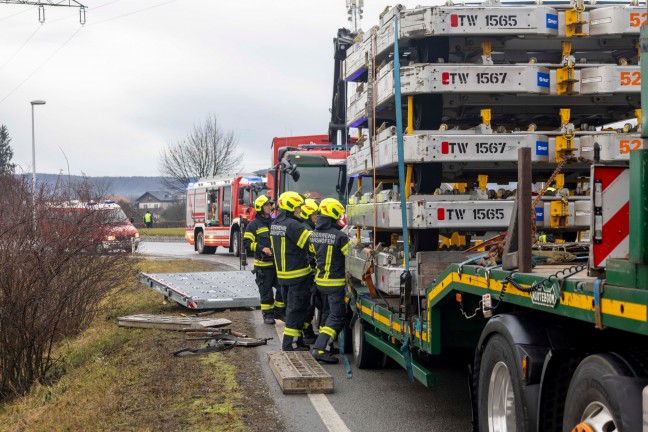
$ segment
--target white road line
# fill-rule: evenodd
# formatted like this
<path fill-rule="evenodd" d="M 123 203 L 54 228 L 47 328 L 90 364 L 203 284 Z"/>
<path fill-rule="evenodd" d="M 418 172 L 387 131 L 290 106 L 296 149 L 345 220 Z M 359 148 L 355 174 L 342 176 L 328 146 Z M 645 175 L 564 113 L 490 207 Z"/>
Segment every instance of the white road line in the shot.
<path fill-rule="evenodd" d="M 330 432 L 350 432 L 350 429 L 345 424 L 336 411 L 328 399 L 325 394 L 308 394 L 309 399 Z"/>
<path fill-rule="evenodd" d="M 326 427 L 331 432 L 350 432 L 350 430 L 338 414 L 325 394 L 308 394 L 309 399 Z M 285 325 L 282 321 L 277 320 L 275 326 L 280 342 L 283 340 L 283 332 Z"/>

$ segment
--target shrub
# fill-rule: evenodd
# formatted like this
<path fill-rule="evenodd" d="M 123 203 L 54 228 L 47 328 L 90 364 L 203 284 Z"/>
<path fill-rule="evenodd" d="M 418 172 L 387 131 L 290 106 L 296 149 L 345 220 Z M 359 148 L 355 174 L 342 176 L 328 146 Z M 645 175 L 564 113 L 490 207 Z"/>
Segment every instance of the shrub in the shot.
<path fill-rule="evenodd" d="M 43 189 L 38 191 L 34 206 L 30 187 L 25 178 L 0 177 L 0 284 L 0 400 L 26 393 L 33 383 L 46 377 L 55 362 L 53 351 L 55 343 L 78 334 L 86 328 L 99 310 L 102 301 L 109 291 L 124 286 L 126 278 L 132 278 L 136 272 L 136 261 L 125 254 L 111 254 L 99 255 L 96 251 L 97 234 L 105 223 L 99 212 L 93 211 L 71 213 L 54 210 L 52 204 L 66 197 L 56 196 Z"/>

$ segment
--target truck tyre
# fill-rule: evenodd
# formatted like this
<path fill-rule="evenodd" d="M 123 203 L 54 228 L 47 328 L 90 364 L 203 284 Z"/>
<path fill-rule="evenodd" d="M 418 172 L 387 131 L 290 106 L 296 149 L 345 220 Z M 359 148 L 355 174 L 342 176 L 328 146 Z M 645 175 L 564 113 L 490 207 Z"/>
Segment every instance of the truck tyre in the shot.
<path fill-rule="evenodd" d="M 613 355 L 607 353 L 588 356 L 580 363 L 572 377 L 567 394 L 563 422 L 563 432 L 590 430 L 596 432 L 634 430 L 629 425 L 623 424 L 623 420 L 619 415 L 623 410 L 627 409 L 628 397 L 613 380 L 604 379 L 605 377 L 618 376 L 633 376 L 629 369 L 620 359 Z M 641 413 L 637 411 L 636 415 L 640 417 Z M 638 397 L 642 397 L 639 392 Z"/>
<path fill-rule="evenodd" d="M 525 407 L 523 401 L 520 370 L 516 363 L 512 347 L 502 335 L 495 334 L 488 341 L 483 353 L 479 374 L 478 400 L 479 430 L 486 432 L 524 432 L 529 430 Z"/>
<path fill-rule="evenodd" d="M 241 252 L 240 245 L 240 231 L 234 231 L 232 232 L 230 245 L 231 243 L 231 252 L 235 255 L 233 256 L 239 257 Z"/>
<path fill-rule="evenodd" d="M 216 250 L 217 246 L 205 246 L 204 241 L 204 233 L 203 231 L 199 231 L 196 236 L 195 245 L 196 243 L 196 250 L 201 254 L 214 254 Z"/>
<path fill-rule="evenodd" d="M 383 353 L 367 342 L 364 336 L 365 325 L 361 319 L 357 319 L 353 327 L 352 332 L 353 333 L 352 340 L 354 363 L 359 369 L 368 369 L 380 367 L 382 361 Z"/>

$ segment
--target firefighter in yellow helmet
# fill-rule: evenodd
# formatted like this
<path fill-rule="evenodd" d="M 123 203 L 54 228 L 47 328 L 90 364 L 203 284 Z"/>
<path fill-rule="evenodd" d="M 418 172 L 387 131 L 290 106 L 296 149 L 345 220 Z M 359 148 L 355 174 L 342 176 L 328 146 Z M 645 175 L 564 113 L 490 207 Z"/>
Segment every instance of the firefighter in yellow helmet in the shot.
<path fill-rule="evenodd" d="M 311 345 L 316 341 L 316 336 L 314 332 L 312 323 L 315 313 L 316 304 L 320 304 L 319 297 L 316 284 L 314 282 L 314 272 L 309 277 L 309 282 L 310 292 L 308 308 L 305 317 L 303 328 L 303 343 Z M 318 212 L 319 207 L 316 201 L 311 198 L 306 198 L 304 203 L 301 208 L 300 216 L 303 222 L 303 226 L 311 232 L 315 227 L 316 222 L 319 216 Z M 309 245 L 309 263 L 314 271 L 315 269 L 315 252 L 313 246 Z"/>
<path fill-rule="evenodd" d="M 281 194 L 278 201 L 279 213 L 270 228 L 271 245 L 279 282 L 282 287 L 283 298 L 286 302 L 286 323 L 282 347 L 284 351 L 306 351 L 310 348 L 303 343 L 302 334 L 303 325 L 309 302 L 310 292 L 309 277 L 312 272 L 308 259 L 309 238 L 312 233 L 304 227 L 299 216 L 305 199 L 296 192 L 289 191 Z"/>
<path fill-rule="evenodd" d="M 273 203 L 268 196 L 262 195 L 256 198 L 254 205 L 256 213 L 255 218 L 247 225 L 243 240 L 245 249 L 254 253 L 254 272 L 256 276 L 256 283 L 259 289 L 261 307 L 264 323 L 269 324 L 275 324 L 275 318 L 284 319 L 285 305 L 277 277 L 270 240 L 271 215 L 273 210 Z M 276 294 L 272 289 L 276 289 Z"/>
<path fill-rule="evenodd" d="M 345 212 L 345 207 L 337 200 L 330 197 L 321 201 L 320 206 L 320 216 L 310 239 L 315 251 L 317 268 L 315 278 L 318 290 L 322 298 L 322 311 L 318 337 L 313 347 L 312 354 L 315 359 L 321 362 L 338 363 L 338 358 L 331 351 L 332 343 L 343 328 L 345 323 L 345 259 L 350 243 L 348 236 L 340 230 L 338 222 Z"/>

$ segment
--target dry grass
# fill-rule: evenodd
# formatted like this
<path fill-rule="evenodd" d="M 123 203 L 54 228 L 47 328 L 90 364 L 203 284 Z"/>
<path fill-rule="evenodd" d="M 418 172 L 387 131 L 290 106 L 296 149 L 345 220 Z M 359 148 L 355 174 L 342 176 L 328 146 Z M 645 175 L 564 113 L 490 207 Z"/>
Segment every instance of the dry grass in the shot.
<path fill-rule="evenodd" d="M 237 380 L 237 360 L 233 351 L 185 358 L 172 357 L 173 351 L 187 347 L 188 343 L 178 333 L 143 329 L 127 329 L 118 327 L 114 321 L 117 316 L 136 313 L 177 314 L 183 310 L 179 306 L 161 304 L 161 295 L 134 282 L 120 297 L 111 296 L 106 311 L 94 321 L 90 328 L 75 339 L 66 341 L 57 348 L 58 361 L 51 384 L 36 384 L 26 396 L 0 405 L 0 431 L 33 431 L 184 430 L 239 431 L 248 430 L 243 418 L 249 415 L 243 405 L 244 396 Z M 213 269 L 209 264 L 186 260 L 182 261 L 142 261 L 141 269 L 148 272 L 204 271 Z"/>

